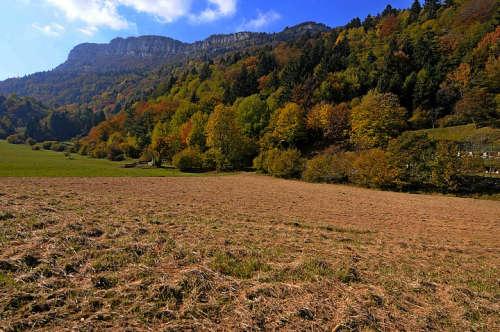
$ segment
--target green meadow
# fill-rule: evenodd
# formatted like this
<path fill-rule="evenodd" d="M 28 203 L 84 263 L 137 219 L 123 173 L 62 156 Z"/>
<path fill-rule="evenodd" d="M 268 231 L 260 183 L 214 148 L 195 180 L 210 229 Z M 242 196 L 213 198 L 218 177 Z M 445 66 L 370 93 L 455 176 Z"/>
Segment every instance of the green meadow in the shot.
<path fill-rule="evenodd" d="M 485 142 L 497 147 L 500 145 L 500 129 L 488 127 L 477 127 L 473 124 L 472 124 L 458 126 L 441 128 L 427 129 L 420 130 L 417 132 L 427 133 L 431 137 L 437 140 L 445 140 L 461 142 Z"/>
<path fill-rule="evenodd" d="M 18 145 L 10 144 L 3 140 L 0 140 L 0 177 L 155 177 L 178 176 L 200 176 L 200 174 L 184 173 L 174 169 L 156 168 L 125 168 L 121 167 L 128 162 L 114 162 L 102 159 L 95 159 L 76 154 L 72 154 L 68 158 L 64 153 L 45 150 L 33 151 L 29 145 Z"/>

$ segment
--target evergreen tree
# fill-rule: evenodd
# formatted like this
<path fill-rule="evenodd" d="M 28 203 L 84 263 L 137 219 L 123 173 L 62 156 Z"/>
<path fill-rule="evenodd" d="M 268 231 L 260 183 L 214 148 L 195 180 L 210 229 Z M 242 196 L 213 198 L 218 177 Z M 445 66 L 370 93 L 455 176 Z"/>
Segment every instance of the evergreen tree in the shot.
<path fill-rule="evenodd" d="M 201 68 L 200 71 L 199 76 L 201 81 L 203 81 L 211 77 L 211 71 L 208 63 L 206 61 Z"/>
<path fill-rule="evenodd" d="M 426 18 L 428 19 L 432 19 L 436 18 L 438 9 L 439 9 L 440 5 L 440 1 L 438 0 L 425 0 L 424 5 L 424 13 L 426 14 Z"/>
<path fill-rule="evenodd" d="M 346 26 L 347 29 L 354 28 L 358 28 L 362 26 L 362 24 L 360 18 L 356 17 L 357 18 L 352 19 Z"/>
<path fill-rule="evenodd" d="M 410 9 L 410 13 L 409 22 L 412 23 L 417 21 L 421 12 L 422 8 L 420 4 L 419 0 L 414 0 L 414 1 Z"/>
<path fill-rule="evenodd" d="M 370 15 L 368 15 L 363 22 L 363 24 L 362 24 L 365 30 L 366 31 L 367 31 L 374 28 L 376 25 L 376 21 L 374 17 Z"/>

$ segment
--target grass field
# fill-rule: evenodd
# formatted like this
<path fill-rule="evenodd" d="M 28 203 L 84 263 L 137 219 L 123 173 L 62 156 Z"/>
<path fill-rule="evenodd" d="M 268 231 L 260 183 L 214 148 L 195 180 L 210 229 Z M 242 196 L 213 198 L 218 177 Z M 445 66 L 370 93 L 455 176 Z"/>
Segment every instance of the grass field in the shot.
<path fill-rule="evenodd" d="M 0 140 L 0 177 L 151 177 L 174 176 L 199 176 L 200 174 L 183 173 L 173 169 L 157 169 L 125 168 L 119 167 L 127 162 L 112 162 L 107 160 L 90 158 L 76 154 L 72 154 L 70 159 L 63 154 L 64 153 L 44 150 L 34 151 L 27 145 L 20 145 L 8 144 L 6 141 Z"/>
<path fill-rule="evenodd" d="M 474 124 L 469 124 L 467 125 L 439 128 L 419 130 L 418 132 L 422 132 L 426 133 L 431 137 L 438 140 L 447 140 L 461 142 L 484 142 L 496 148 L 500 148 L 500 129 L 488 127 L 477 128 Z"/>
<path fill-rule="evenodd" d="M 322 331 L 498 331 L 500 327 L 500 237 L 500 202 L 450 197 L 383 192 L 345 186 L 314 184 L 246 174 L 224 177 L 168 178 L 1 178 L 0 185 L 0 330 L 83 331 L 195 331 L 199 330 L 242 331 L 275 330 Z"/>

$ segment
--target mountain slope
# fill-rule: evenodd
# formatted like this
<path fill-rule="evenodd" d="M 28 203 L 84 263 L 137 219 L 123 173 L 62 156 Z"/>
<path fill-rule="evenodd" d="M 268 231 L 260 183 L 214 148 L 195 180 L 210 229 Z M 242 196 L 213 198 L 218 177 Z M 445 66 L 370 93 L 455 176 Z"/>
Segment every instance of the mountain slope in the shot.
<path fill-rule="evenodd" d="M 307 22 L 290 28 L 286 28 L 283 32 L 270 34 L 264 33 L 241 32 L 227 35 L 214 35 L 204 40 L 189 44 L 166 37 L 158 36 L 146 36 L 114 39 L 108 44 L 99 44 L 87 43 L 76 46 L 70 53 L 66 62 L 51 71 L 32 74 L 22 78 L 13 78 L 0 82 L 0 94 L 9 94 L 13 93 L 24 96 L 32 96 L 51 106 L 58 106 L 74 103 L 88 103 L 95 96 L 117 83 L 126 79 L 138 79 L 151 70 L 165 64 L 180 63 L 193 58 L 211 57 L 232 51 L 243 51 L 249 48 L 284 41 L 294 40 L 306 35 L 321 33 L 330 30 L 326 25 L 311 22 Z"/>

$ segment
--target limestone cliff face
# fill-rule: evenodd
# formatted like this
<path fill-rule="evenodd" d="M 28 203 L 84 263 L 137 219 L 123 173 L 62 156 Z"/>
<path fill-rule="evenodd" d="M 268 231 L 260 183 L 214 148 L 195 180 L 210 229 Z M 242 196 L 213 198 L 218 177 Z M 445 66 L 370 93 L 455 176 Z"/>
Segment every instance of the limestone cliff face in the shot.
<path fill-rule="evenodd" d="M 141 36 L 143 37 L 118 38 L 114 39 L 108 44 L 95 44 L 87 43 L 76 46 L 70 53 L 68 57 L 68 61 L 77 61 L 94 57 L 128 56 L 142 58 L 162 57 L 170 55 L 174 55 L 185 51 L 187 44 L 181 42 L 170 38 L 157 36 Z"/>
<path fill-rule="evenodd" d="M 158 36 L 140 36 L 142 37 L 118 38 L 114 39 L 108 44 L 99 44 L 87 43 L 78 45 L 69 53 L 68 60 L 55 70 L 62 71 L 93 70 L 99 71 L 117 70 L 140 67 L 147 67 L 152 65 L 159 64 L 164 60 L 177 55 L 186 53 L 188 45 L 179 41 L 170 38 Z"/>

